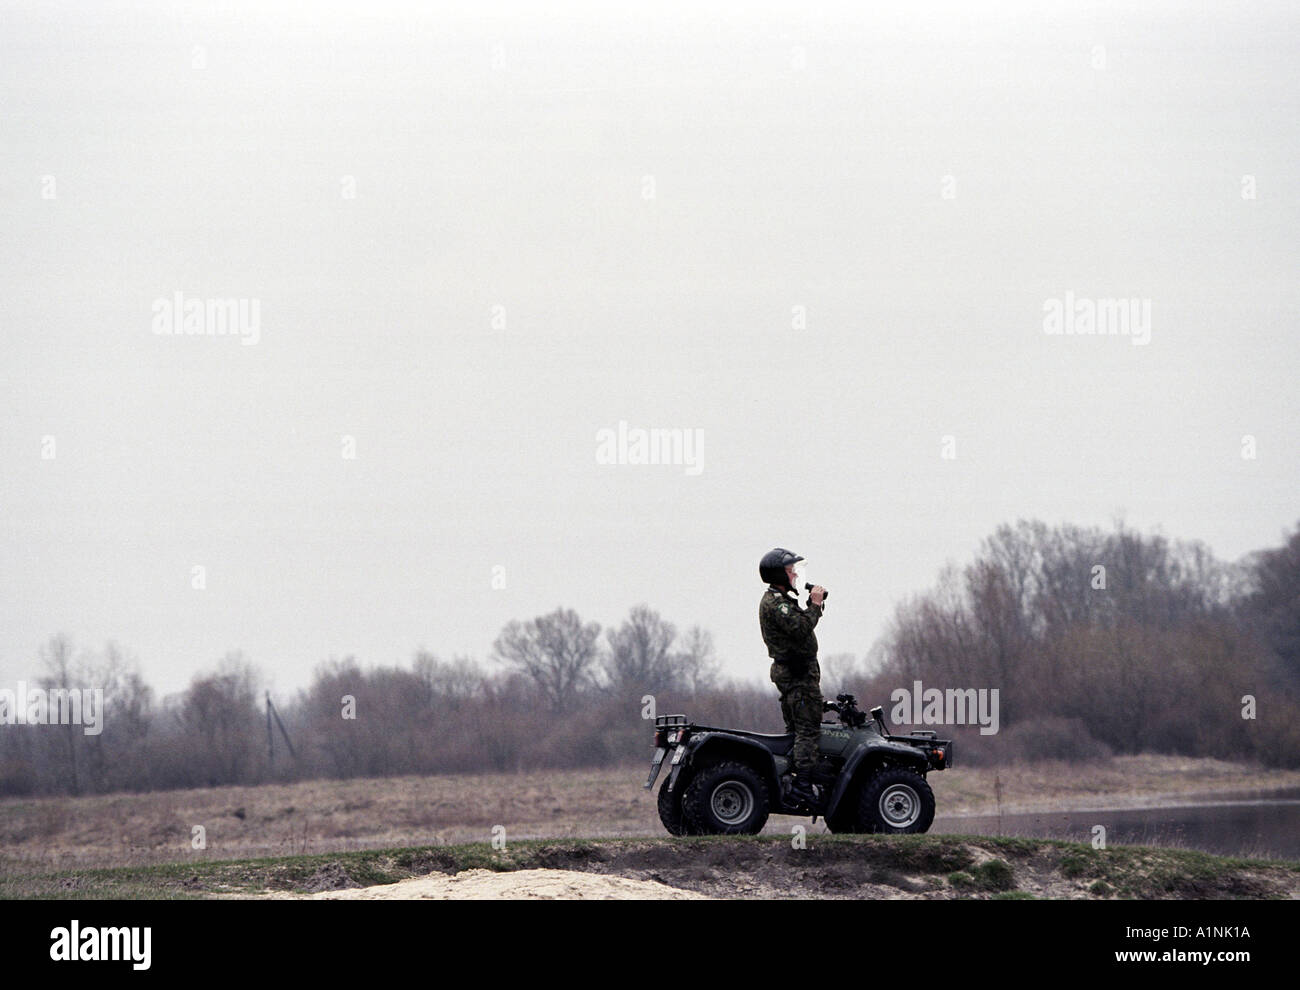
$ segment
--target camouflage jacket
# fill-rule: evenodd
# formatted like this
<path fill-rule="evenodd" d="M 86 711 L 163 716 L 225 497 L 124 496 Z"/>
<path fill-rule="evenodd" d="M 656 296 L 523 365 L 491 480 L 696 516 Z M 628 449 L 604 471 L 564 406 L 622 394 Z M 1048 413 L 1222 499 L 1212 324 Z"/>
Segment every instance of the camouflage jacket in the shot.
<path fill-rule="evenodd" d="M 822 614 L 822 606 L 810 603 L 807 609 L 800 608 L 797 599 L 778 587 L 770 585 L 761 598 L 759 612 L 760 630 L 772 660 L 796 667 L 802 667 L 817 657 L 818 644 L 814 629 Z"/>

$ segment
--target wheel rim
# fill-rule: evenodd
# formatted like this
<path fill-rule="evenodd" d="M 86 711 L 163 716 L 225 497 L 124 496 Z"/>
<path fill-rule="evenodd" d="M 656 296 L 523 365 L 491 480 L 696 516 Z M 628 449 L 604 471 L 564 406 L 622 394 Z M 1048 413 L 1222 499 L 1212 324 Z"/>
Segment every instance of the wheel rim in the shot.
<path fill-rule="evenodd" d="M 919 819 L 921 812 L 921 803 L 919 795 L 912 787 L 904 784 L 895 784 L 885 789 L 881 795 L 878 804 L 880 815 L 885 824 L 893 828 L 907 828 Z"/>
<path fill-rule="evenodd" d="M 713 814 L 722 824 L 730 826 L 743 823 L 750 817 L 755 803 L 754 795 L 748 786 L 739 781 L 723 781 L 713 789 L 710 799 L 710 807 Z"/>

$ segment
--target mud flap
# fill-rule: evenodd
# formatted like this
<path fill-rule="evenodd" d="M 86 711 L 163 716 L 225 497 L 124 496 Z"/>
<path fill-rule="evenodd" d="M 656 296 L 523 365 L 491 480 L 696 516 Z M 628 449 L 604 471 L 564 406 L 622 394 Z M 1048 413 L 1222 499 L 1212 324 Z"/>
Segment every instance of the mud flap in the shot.
<path fill-rule="evenodd" d="M 667 785 L 667 789 L 670 793 L 674 791 L 683 766 L 687 750 L 685 746 L 679 746 L 674 754 L 671 764 L 671 770 Z"/>
<path fill-rule="evenodd" d="M 648 778 L 644 786 L 645 789 L 651 789 L 659 773 L 662 763 L 667 751 L 664 747 L 658 747 L 652 759 L 652 764 Z"/>

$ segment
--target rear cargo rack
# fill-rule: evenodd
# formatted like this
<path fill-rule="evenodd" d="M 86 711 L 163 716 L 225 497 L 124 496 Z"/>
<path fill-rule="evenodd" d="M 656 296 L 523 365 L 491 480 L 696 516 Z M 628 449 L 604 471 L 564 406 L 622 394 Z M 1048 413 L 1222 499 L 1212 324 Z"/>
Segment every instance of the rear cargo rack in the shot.
<path fill-rule="evenodd" d="M 655 728 L 687 726 L 687 717 L 683 714 L 666 715 L 656 716 L 655 721 Z"/>

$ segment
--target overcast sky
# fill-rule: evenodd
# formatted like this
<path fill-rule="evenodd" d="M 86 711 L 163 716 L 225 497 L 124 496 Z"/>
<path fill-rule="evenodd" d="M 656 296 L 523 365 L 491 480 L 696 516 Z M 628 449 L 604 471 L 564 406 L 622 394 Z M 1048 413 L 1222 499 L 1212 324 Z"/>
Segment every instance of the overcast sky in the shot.
<path fill-rule="evenodd" d="M 353 653 L 363 664 L 408 664 L 416 648 L 486 659 L 501 625 L 565 605 L 606 626 L 643 601 L 678 625 L 710 628 L 729 675 L 766 677 L 757 621 L 759 556 L 776 544 L 801 552 L 832 597 L 819 632 L 823 653 L 866 653 L 900 599 L 932 585 L 945 562 L 965 563 L 997 525 L 1020 518 L 1132 528 L 1205 543 L 1225 560 L 1278 543 L 1299 518 L 1300 18 L 1293 3 L 901 4 L 882 14 L 846 5 L 544 5 L 315 4 L 255 2 L 196 12 L 161 3 L 4 3 L 0 24 L 0 685 L 36 674 L 39 644 L 61 631 L 85 649 L 116 639 L 164 694 L 239 649 L 284 693 L 305 685 L 316 662 Z M 690 463 L 602 463 L 600 435 L 675 428 L 694 441 Z M 160 334 L 178 292 L 184 300 L 244 299 L 247 321 L 232 334 Z M 1048 316 L 1069 307 L 1135 299 L 1150 315 L 1117 334 L 1049 334 Z"/>

